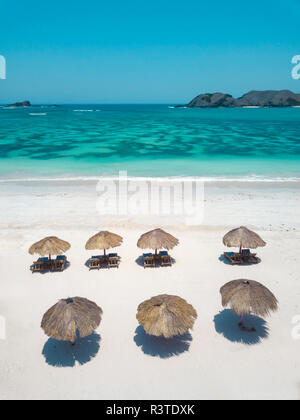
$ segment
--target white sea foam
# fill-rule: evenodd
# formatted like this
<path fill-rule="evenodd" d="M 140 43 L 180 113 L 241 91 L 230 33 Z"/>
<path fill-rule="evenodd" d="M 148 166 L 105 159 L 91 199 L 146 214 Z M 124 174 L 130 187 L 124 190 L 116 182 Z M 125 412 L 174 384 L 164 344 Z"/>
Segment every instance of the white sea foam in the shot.
<path fill-rule="evenodd" d="M 181 182 L 185 180 L 194 181 L 194 182 L 199 181 L 210 183 L 234 183 L 238 182 L 241 183 L 245 182 L 254 183 L 300 183 L 300 177 L 266 177 L 253 175 L 253 176 L 226 177 L 222 176 L 200 177 L 185 176 L 163 177 L 147 177 L 129 176 L 125 179 L 129 181 L 138 181 L 143 182 L 147 181 L 160 182 Z M 42 177 L 20 178 L 0 178 L 0 183 L 27 182 L 97 182 L 102 180 L 105 181 L 117 181 L 121 178 L 117 176 L 64 176 L 60 177 Z"/>
<path fill-rule="evenodd" d="M 73 110 L 73 112 L 94 112 L 94 110 L 92 109 L 75 109 L 77 110 Z"/>
<path fill-rule="evenodd" d="M 46 113 L 29 113 L 30 116 L 45 116 L 48 114 Z"/>

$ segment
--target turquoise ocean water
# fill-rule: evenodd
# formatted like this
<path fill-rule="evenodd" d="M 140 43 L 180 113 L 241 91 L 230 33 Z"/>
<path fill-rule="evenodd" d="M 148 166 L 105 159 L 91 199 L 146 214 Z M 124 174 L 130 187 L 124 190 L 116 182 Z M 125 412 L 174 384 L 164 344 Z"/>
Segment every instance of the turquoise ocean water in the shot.
<path fill-rule="evenodd" d="M 179 177 L 184 176 L 203 177 L 276 179 L 281 178 L 300 178 L 300 108 L 276 109 L 193 109 L 173 108 L 167 105 L 74 105 L 54 107 L 35 107 L 27 109 L 0 109 L 0 179 L 64 178 L 81 177 L 116 176 L 119 170 L 127 170 L 129 176 L 153 177 Z"/>

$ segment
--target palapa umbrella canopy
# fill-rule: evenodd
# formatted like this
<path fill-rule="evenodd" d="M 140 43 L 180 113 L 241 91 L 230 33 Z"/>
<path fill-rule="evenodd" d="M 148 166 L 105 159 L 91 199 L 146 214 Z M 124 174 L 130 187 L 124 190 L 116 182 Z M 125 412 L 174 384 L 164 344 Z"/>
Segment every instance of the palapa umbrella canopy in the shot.
<path fill-rule="evenodd" d="M 230 281 L 221 288 L 220 292 L 222 296 L 222 305 L 225 307 L 229 305 L 233 312 L 243 316 L 239 325 L 243 326 L 245 315 L 251 312 L 255 315 L 260 316 L 266 316 L 272 311 L 276 311 L 278 308 L 278 302 L 276 298 L 269 289 L 268 289 L 260 283 L 252 280 L 240 279 L 238 280 Z"/>
<path fill-rule="evenodd" d="M 170 338 L 174 336 L 185 334 L 188 330 L 192 328 L 197 317 L 197 313 L 195 309 L 183 299 L 181 297 L 164 294 L 153 297 L 150 299 L 145 301 L 138 306 L 138 311 L 136 317 L 138 321 L 144 328 L 147 334 L 158 336 L 162 336 L 166 338 Z"/>
<path fill-rule="evenodd" d="M 77 331 L 82 339 L 92 334 L 94 331 L 100 324 L 103 311 L 97 304 L 84 298 L 78 297 L 62 299 L 47 311 L 43 317 L 41 327 L 44 330 L 45 334 L 51 338 L 62 341 L 70 341 L 75 344 L 77 333 Z"/>
<path fill-rule="evenodd" d="M 123 241 L 123 238 L 117 234 L 106 231 L 100 231 L 95 235 L 88 240 L 85 246 L 86 250 L 91 250 L 100 249 L 104 250 L 104 254 L 106 253 L 106 249 L 117 247 L 121 245 Z"/>
<path fill-rule="evenodd" d="M 258 247 L 264 247 L 266 244 L 259 235 L 245 227 L 241 226 L 240 228 L 234 229 L 229 232 L 224 236 L 223 241 L 224 245 L 231 247 L 239 247 L 241 253 L 242 247 L 247 248 L 254 249 Z"/>
<path fill-rule="evenodd" d="M 146 233 L 141 236 L 137 243 L 137 246 L 142 249 L 154 249 L 156 254 L 158 249 L 165 249 L 169 250 L 173 248 L 180 243 L 175 237 L 161 229 L 162 228 L 157 228 Z"/>
<path fill-rule="evenodd" d="M 50 236 L 43 239 L 35 243 L 29 248 L 29 252 L 32 256 L 34 254 L 38 254 L 41 256 L 49 255 L 50 260 L 51 258 L 51 254 L 58 255 L 60 255 L 66 252 L 71 246 L 68 242 L 62 240 L 54 236 Z"/>

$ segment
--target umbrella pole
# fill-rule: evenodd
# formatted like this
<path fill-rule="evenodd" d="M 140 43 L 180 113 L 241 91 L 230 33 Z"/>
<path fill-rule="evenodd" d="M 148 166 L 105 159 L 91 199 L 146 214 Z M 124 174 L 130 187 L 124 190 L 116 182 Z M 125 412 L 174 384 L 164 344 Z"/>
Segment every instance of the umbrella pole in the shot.
<path fill-rule="evenodd" d="M 243 331 L 252 332 L 256 332 L 256 328 L 254 327 L 248 327 L 244 326 L 244 322 L 246 314 L 243 314 L 241 320 L 238 325 L 239 325 L 239 326 Z"/>
<path fill-rule="evenodd" d="M 242 251 L 242 245 L 241 243 L 239 252 L 241 255 Z"/>
<path fill-rule="evenodd" d="M 244 324 L 245 314 L 242 314 L 242 316 L 240 322 L 239 321 L 238 325 L 243 331 L 245 329 Z"/>
<path fill-rule="evenodd" d="M 106 249 L 104 249 L 104 256 L 106 256 Z"/>

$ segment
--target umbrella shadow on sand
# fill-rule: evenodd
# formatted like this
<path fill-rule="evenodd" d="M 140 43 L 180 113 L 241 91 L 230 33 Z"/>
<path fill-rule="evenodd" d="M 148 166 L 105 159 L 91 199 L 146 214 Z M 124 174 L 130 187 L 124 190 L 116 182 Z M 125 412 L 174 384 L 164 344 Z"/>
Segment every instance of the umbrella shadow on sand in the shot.
<path fill-rule="evenodd" d="M 189 350 L 190 344 L 192 337 L 190 333 L 185 334 L 180 336 L 179 335 L 168 339 L 147 334 L 142 326 L 136 328 L 134 340 L 137 346 L 141 348 L 144 353 L 153 357 L 168 358 L 179 355 Z"/>
<path fill-rule="evenodd" d="M 240 321 L 240 317 L 230 310 L 226 309 L 217 314 L 214 318 L 215 328 L 217 333 L 221 334 L 227 339 L 232 342 L 236 343 L 240 343 L 248 345 L 253 345 L 261 343 L 262 340 L 268 338 L 269 332 L 266 321 L 259 317 L 251 315 L 247 315 L 245 319 L 245 326 L 253 327 L 257 330 L 254 332 L 242 331 L 238 325 Z"/>
<path fill-rule="evenodd" d="M 91 258 L 88 258 L 84 264 L 87 268 L 90 268 L 90 262 Z"/>
<path fill-rule="evenodd" d="M 50 338 L 46 343 L 43 349 L 42 354 L 44 357 L 47 364 L 54 367 L 74 367 L 77 361 L 78 365 L 83 365 L 89 362 L 96 356 L 99 351 L 100 347 L 101 336 L 95 333 L 85 338 L 78 338 L 75 345 L 73 347 L 71 343 L 72 342 L 60 341 Z"/>

